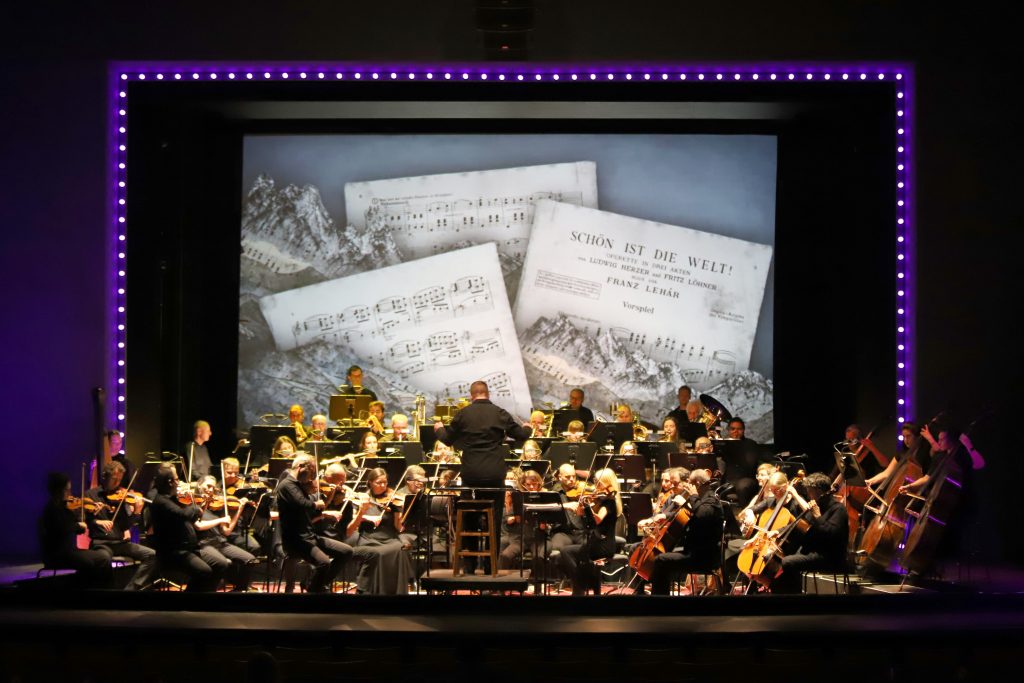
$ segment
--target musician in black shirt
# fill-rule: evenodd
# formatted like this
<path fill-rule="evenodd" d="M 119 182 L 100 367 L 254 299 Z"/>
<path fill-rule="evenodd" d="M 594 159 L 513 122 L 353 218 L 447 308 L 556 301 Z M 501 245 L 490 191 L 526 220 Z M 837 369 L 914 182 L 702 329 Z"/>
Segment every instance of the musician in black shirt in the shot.
<path fill-rule="evenodd" d="M 156 552 L 152 548 L 131 542 L 130 528 L 140 522 L 144 501 L 140 499 L 133 506 L 123 501 L 110 501 L 108 496 L 118 491 L 126 471 L 120 463 L 112 460 L 104 466 L 100 476 L 101 485 L 86 492 L 88 498 L 104 504 L 86 517 L 92 548 L 106 550 L 113 556 L 125 556 L 137 560 L 139 564 L 132 578 L 126 586 L 125 590 L 138 590 L 148 586 L 154 575 L 157 567 Z"/>
<path fill-rule="evenodd" d="M 822 473 L 812 473 L 805 478 L 803 483 L 809 498 L 807 511 L 802 511 L 803 517 L 812 523 L 802 538 L 798 552 L 786 555 L 782 561 L 782 573 L 771 583 L 773 593 L 800 593 L 800 573 L 808 571 L 844 571 L 849 531 L 848 515 L 845 506 L 838 502 L 831 493 L 831 482 L 828 476 Z"/>
<path fill-rule="evenodd" d="M 86 531 L 86 524 L 67 507 L 71 491 L 70 479 L 64 473 L 52 472 L 47 477 L 48 500 L 38 524 L 41 554 L 45 567 L 76 569 L 75 581 L 80 587 L 93 588 L 108 587 L 112 577 L 110 561 L 111 553 L 105 549 L 81 550 L 77 548 L 77 536 Z"/>
<path fill-rule="evenodd" d="M 721 565 L 721 546 L 724 516 L 722 505 L 710 484 L 710 475 L 706 469 L 697 469 L 690 473 L 683 490 L 687 495 L 685 504 L 690 508 L 690 518 L 678 547 L 655 558 L 651 577 L 652 595 L 668 595 L 672 578 L 690 573 L 711 571 Z M 677 507 L 672 513 L 679 512 Z M 666 523 L 673 523 L 670 518 Z"/>
<path fill-rule="evenodd" d="M 309 592 L 329 592 L 335 578 L 353 554 L 352 547 L 342 542 L 316 534 L 313 524 L 314 518 L 321 515 L 341 520 L 341 512 L 326 510 L 325 501 L 310 494 L 317 474 L 315 460 L 307 454 L 299 454 L 292 463 L 291 476 L 283 477 L 279 483 L 276 491 L 283 550 L 290 556 L 305 559 L 314 569 L 308 588 Z"/>
<path fill-rule="evenodd" d="M 201 520 L 203 510 L 189 494 L 185 493 L 186 503 L 179 502 L 178 497 L 179 480 L 174 465 L 162 465 L 154 479 L 156 494 L 150 507 L 153 532 L 153 544 L 161 566 L 179 569 L 187 575 L 187 592 L 213 591 L 221 579 L 221 568 L 213 567 L 200 557 L 197 531 L 206 530 L 223 523 L 230 523 L 229 517 L 219 517 L 212 520 Z"/>
<path fill-rule="evenodd" d="M 192 439 L 184 445 L 181 455 L 186 468 L 190 468 L 185 474 L 190 477 L 191 481 L 196 482 L 210 474 L 212 463 L 206 444 L 212 436 L 212 431 L 209 423 L 204 420 L 199 420 L 194 423 L 194 434 Z"/>
<path fill-rule="evenodd" d="M 435 424 L 435 434 L 437 439 L 462 451 L 461 464 L 461 479 L 464 486 L 481 489 L 493 489 L 489 491 L 477 491 L 477 498 L 491 498 L 494 522 L 501 520 L 504 497 L 503 489 L 505 482 L 506 467 L 500 446 L 507 436 L 517 440 L 524 440 L 531 437 L 532 431 L 529 424 L 519 425 L 507 411 L 490 402 L 488 385 L 482 381 L 474 381 L 470 388 L 471 403 L 457 412 L 448 427 L 438 420 Z M 471 528 L 480 529 L 482 522 L 478 520 L 467 520 Z M 467 571 L 472 572 L 472 560 L 467 560 Z"/>

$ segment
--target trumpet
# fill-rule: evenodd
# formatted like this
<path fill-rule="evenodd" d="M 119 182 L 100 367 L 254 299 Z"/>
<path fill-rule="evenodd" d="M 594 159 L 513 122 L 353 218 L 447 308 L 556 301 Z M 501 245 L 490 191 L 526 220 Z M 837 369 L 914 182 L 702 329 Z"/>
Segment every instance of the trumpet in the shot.
<path fill-rule="evenodd" d="M 366 423 L 373 433 L 378 434 L 384 434 L 384 428 L 377 416 L 371 413 L 367 416 Z"/>

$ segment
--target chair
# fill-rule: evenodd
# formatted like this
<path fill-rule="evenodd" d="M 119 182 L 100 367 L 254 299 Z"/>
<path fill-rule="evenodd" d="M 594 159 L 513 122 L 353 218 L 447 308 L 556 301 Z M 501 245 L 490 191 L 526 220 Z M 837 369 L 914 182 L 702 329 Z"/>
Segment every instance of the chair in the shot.
<path fill-rule="evenodd" d="M 490 557 L 491 575 L 496 577 L 498 570 L 498 530 L 495 524 L 493 505 L 491 500 L 483 500 L 457 500 L 456 507 L 455 560 L 453 570 L 453 576 L 460 576 L 462 572 L 462 564 L 459 560 L 469 557 Z M 464 521 L 467 514 L 484 516 L 486 531 L 466 531 Z M 487 546 L 486 550 L 463 550 L 463 538 L 477 538 L 486 539 Z"/>
<path fill-rule="evenodd" d="M 280 594 L 283 583 L 285 587 L 285 592 L 291 593 L 293 589 L 296 570 L 302 566 L 307 564 L 304 559 L 297 557 L 291 557 L 285 552 L 281 561 L 281 567 L 275 585 L 275 592 Z M 306 589 L 303 581 L 300 581 L 300 591 L 304 593 Z"/>

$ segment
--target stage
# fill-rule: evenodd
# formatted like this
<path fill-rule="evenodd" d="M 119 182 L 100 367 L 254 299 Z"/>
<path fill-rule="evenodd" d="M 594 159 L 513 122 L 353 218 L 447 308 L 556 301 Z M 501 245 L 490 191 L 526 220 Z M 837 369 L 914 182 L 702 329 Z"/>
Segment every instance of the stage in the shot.
<path fill-rule="evenodd" d="M 946 585 L 946 590 L 863 591 L 857 595 L 649 597 L 610 595 L 580 598 L 503 595 L 415 595 L 398 597 L 302 594 L 65 591 L 32 582 L 3 587 L 0 615 L 8 680 L 88 680 L 91 672 L 112 670 L 111 655 L 139 681 L 171 680 L 173 668 L 209 680 L 222 675 L 244 680 L 246 665 L 257 653 L 268 653 L 279 668 L 279 680 L 452 680 L 474 675 L 492 680 L 590 679 L 595 680 L 734 680 L 751 675 L 767 680 L 816 675 L 826 666 L 833 680 L 922 680 L 973 680 L 1014 660 L 1024 627 L 1024 598 L 1012 592 L 983 593 L 967 585 Z M 1017 577 L 989 573 L 990 587 Z"/>

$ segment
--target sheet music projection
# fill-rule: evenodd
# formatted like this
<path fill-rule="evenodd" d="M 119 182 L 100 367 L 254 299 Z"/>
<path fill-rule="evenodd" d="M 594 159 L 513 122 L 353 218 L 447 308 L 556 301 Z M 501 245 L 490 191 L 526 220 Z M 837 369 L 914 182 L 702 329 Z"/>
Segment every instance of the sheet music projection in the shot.
<path fill-rule="evenodd" d="M 259 303 L 279 352 L 323 342 L 345 348 L 362 363 L 387 369 L 418 390 L 442 397 L 467 395 L 452 392 L 480 377 L 490 378 L 493 401 L 518 414 L 529 414 L 531 400 L 495 245 L 484 244 L 263 297 Z"/>
<path fill-rule="evenodd" d="M 544 200 L 537 205 L 534 226 L 516 303 L 515 318 L 535 402 L 546 399 L 550 392 L 567 382 L 587 387 L 587 398 L 599 406 L 605 394 L 613 400 L 626 400 L 660 412 L 660 402 L 684 382 L 701 392 L 748 368 L 772 253 L 772 247 L 690 229 Z"/>
<path fill-rule="evenodd" d="M 533 219 L 533 208 L 536 202 L 544 199 L 597 208 L 596 164 L 588 161 L 482 171 L 419 176 L 345 184 L 345 202 L 348 223 L 358 228 L 387 226 L 404 257 L 410 259 L 441 253 L 462 245 L 495 242 L 501 255 L 521 262 L 525 254 Z"/>

